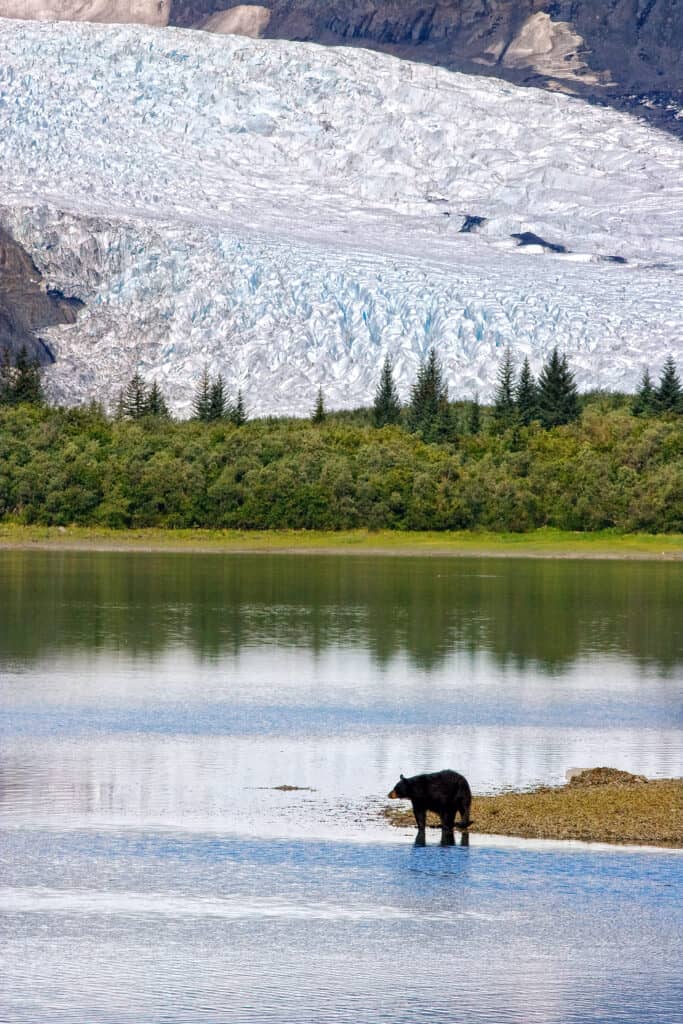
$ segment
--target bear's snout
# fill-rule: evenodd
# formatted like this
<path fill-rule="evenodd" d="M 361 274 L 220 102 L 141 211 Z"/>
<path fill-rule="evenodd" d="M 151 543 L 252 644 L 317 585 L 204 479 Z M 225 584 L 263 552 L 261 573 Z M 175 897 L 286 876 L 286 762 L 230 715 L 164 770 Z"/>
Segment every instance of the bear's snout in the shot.
<path fill-rule="evenodd" d="M 390 799 L 398 799 L 398 796 L 395 789 L 393 789 L 388 795 L 389 800 Z"/>

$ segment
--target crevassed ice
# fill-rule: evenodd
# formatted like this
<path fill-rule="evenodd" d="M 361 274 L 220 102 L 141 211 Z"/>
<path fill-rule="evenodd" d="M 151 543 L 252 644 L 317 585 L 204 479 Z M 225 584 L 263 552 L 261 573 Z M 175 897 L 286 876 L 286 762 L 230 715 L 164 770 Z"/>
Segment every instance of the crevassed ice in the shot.
<path fill-rule="evenodd" d="M 244 390 L 251 412 L 309 412 L 320 383 L 331 406 L 353 406 L 370 400 L 385 352 L 393 355 L 404 392 L 426 350 L 436 345 L 455 395 L 490 394 L 501 352 L 509 344 L 517 357 L 528 354 L 535 369 L 556 343 L 567 352 L 583 387 L 632 387 L 646 363 L 656 370 L 668 352 L 683 354 L 683 228 L 683 144 L 616 112 L 560 96 L 417 65 L 365 51 L 135 27 L 0 22 L 0 137 L 3 159 L 0 218 L 29 250 L 50 284 L 84 299 L 88 307 L 75 326 L 53 330 L 49 338 L 59 357 L 50 382 L 56 396 L 71 401 L 96 395 L 110 401 L 135 367 L 160 380 L 178 412 L 186 409 L 204 363 Z M 570 252 L 554 256 L 535 246 L 519 248 L 510 235 L 529 231 Z M 458 233 L 467 214 L 487 218 L 478 234 Z M 612 256 L 625 258 L 626 266 L 602 261 Z"/>

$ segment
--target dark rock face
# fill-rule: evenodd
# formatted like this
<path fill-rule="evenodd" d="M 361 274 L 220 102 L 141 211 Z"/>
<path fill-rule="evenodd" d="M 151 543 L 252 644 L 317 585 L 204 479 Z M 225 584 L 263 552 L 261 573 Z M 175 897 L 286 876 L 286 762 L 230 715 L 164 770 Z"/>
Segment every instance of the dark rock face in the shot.
<path fill-rule="evenodd" d="M 662 126 L 683 133 L 683 120 L 675 117 L 683 108 L 683 0 L 439 0 L 428 2 L 401 0 L 254 0 L 273 11 L 266 35 L 274 38 L 362 46 L 471 73 L 495 75 L 514 82 L 574 92 L 587 99 L 633 111 Z M 215 12 L 236 5 L 228 0 L 173 0 L 170 23 L 188 27 Z"/>
<path fill-rule="evenodd" d="M 8 232 L 0 228 L 0 352 L 9 351 L 11 357 L 15 357 L 24 345 L 30 358 L 37 358 L 42 366 L 55 361 L 49 345 L 40 337 L 40 330 L 50 326 L 74 323 L 83 304 L 80 300 L 65 296 L 57 290 L 45 288 L 40 273 L 29 255 L 11 236 Z"/>
<path fill-rule="evenodd" d="M 563 244 L 549 242 L 532 232 L 527 231 L 522 233 L 515 233 L 510 236 L 517 241 L 520 247 L 531 246 L 538 246 L 549 252 L 560 253 L 568 253 L 567 249 Z"/>

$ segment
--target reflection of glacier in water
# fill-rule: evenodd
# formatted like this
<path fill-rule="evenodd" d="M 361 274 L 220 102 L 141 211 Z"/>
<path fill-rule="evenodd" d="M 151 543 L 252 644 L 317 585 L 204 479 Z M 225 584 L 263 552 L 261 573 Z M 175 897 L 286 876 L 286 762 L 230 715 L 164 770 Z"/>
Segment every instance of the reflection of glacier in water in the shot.
<path fill-rule="evenodd" d="M 466 772 L 476 791 L 562 780 L 567 767 L 605 763 L 650 775 L 682 774 L 681 730 L 680 567 L 673 565 L 611 565 L 419 560 L 1 553 L 0 572 L 4 604 L 0 630 L 0 931 L 3 989 L 1 1016 L 12 1024 L 267 1023 L 449 1024 L 455 1019 L 563 1024 L 606 1021 L 673 1023 L 680 1004 L 678 937 L 683 923 L 674 888 L 681 862 L 678 854 L 515 844 L 473 835 L 470 848 L 412 847 L 412 831 L 392 830 L 377 816 L 398 773 L 454 766 Z M 283 793 L 271 788 L 284 783 L 311 788 Z"/>
<path fill-rule="evenodd" d="M 567 767 L 604 764 L 654 776 L 671 777 L 683 773 L 680 729 L 655 730 L 574 728 L 466 727 L 378 729 L 363 736 L 345 733 L 305 736 L 305 712 L 300 719 L 302 735 L 155 736 L 147 734 L 5 739 L 0 765 L 6 797 L 0 805 L 0 824 L 62 828 L 165 829 L 233 835 L 373 840 L 390 838 L 378 814 L 400 771 L 406 774 L 452 766 L 465 771 L 476 793 L 563 781 Z M 273 788 L 283 784 L 303 787 L 302 791 L 282 792 Z"/>

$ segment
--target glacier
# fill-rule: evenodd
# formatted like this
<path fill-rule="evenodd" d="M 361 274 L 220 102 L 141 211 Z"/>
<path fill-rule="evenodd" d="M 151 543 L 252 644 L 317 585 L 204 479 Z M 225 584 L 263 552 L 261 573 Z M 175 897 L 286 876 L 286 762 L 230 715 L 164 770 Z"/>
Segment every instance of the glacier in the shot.
<path fill-rule="evenodd" d="M 419 65 L 368 51 L 136 26 L 0 21 L 0 223 L 26 248 L 49 286 L 86 303 L 76 323 L 45 332 L 57 359 L 48 376 L 53 398 L 70 403 L 96 398 L 110 404 L 135 370 L 160 381 L 176 413 L 186 414 L 202 367 L 223 373 L 231 390 L 242 388 L 251 414 L 308 413 L 321 385 L 329 407 L 353 407 L 370 402 L 385 353 L 392 356 L 403 395 L 431 345 L 442 360 L 453 397 L 491 396 L 501 354 L 507 347 L 537 370 L 555 345 L 567 353 L 582 388 L 633 388 L 646 364 L 656 373 L 668 353 L 683 356 L 683 143 L 625 115 L 568 97 Z M 536 244 L 520 245 L 513 235 L 536 235 Z M 461 232 L 467 218 L 481 218 L 474 231 Z"/>

